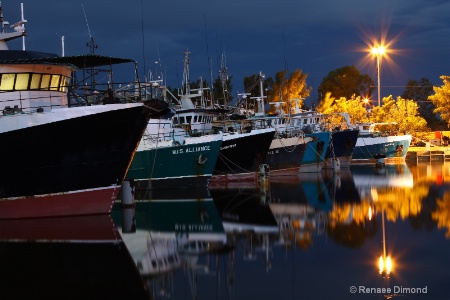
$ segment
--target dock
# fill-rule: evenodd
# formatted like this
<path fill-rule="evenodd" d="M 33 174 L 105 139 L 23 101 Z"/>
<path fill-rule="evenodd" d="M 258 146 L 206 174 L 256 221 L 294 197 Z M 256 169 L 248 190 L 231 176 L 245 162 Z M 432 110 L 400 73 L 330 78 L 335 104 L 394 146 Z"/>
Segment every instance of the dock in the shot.
<path fill-rule="evenodd" d="M 410 147 L 406 155 L 405 160 L 408 162 L 439 162 L 450 161 L 450 149 L 447 147 L 434 147 L 428 150 L 424 147 Z"/>

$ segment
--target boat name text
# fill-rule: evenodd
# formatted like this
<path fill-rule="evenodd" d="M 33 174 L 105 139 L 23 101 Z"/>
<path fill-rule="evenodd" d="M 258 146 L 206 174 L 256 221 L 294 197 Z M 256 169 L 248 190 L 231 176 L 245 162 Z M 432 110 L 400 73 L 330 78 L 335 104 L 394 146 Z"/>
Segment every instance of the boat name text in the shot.
<path fill-rule="evenodd" d="M 172 150 L 172 154 L 176 155 L 177 154 L 192 153 L 197 152 L 210 151 L 210 146 L 199 146 L 195 147 L 190 147 L 183 149 L 178 149 Z"/>
<path fill-rule="evenodd" d="M 227 146 L 221 147 L 221 150 L 224 150 L 234 148 L 238 145 L 234 144 L 233 145 L 229 145 Z"/>

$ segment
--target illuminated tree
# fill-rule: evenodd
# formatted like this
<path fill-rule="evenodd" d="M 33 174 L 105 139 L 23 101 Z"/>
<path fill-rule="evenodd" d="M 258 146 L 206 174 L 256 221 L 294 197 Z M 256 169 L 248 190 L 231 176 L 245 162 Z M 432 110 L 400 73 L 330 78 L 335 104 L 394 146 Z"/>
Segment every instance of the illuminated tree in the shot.
<path fill-rule="evenodd" d="M 288 78 L 285 70 L 277 72 L 275 77 L 275 81 L 271 92 L 269 96 L 269 102 L 284 102 L 283 109 L 285 113 L 289 113 L 289 112 L 295 105 L 295 100 L 299 104 L 299 108 L 304 106 L 303 99 L 309 96 L 311 91 L 312 87 L 308 87 L 306 81 L 308 75 L 307 73 L 303 73 L 301 69 L 297 69 L 291 73 Z"/>
<path fill-rule="evenodd" d="M 394 122 L 398 124 L 399 131 L 412 134 L 418 132 L 429 131 L 426 120 L 418 114 L 418 106 L 416 102 L 412 100 L 408 100 L 398 97 L 394 100 L 392 96 L 383 97 L 383 106 L 377 106 L 373 108 L 371 116 L 371 122 Z"/>
<path fill-rule="evenodd" d="M 346 113 L 349 115 L 351 124 L 365 123 L 369 121 L 369 115 L 366 109 L 366 104 L 364 100 L 360 97 L 353 97 L 347 100 L 346 98 L 342 97 L 340 99 L 336 99 L 330 95 L 332 93 L 327 93 L 319 105 L 317 111 L 323 114 L 329 115 L 327 122 L 330 123 L 331 127 L 335 127 L 345 122 L 344 118 L 342 117 L 340 113 Z"/>
<path fill-rule="evenodd" d="M 436 108 L 433 112 L 441 115 L 439 116 L 450 125 L 450 76 L 444 75 L 440 77 L 443 81 L 443 85 L 440 87 L 433 86 L 433 90 L 435 94 L 428 97 L 429 100 L 432 101 Z"/>

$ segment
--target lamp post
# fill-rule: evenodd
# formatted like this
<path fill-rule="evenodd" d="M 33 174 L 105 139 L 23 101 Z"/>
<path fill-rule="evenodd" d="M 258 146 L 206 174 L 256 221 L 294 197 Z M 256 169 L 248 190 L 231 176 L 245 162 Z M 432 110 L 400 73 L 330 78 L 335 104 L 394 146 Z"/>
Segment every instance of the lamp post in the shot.
<path fill-rule="evenodd" d="M 376 55 L 377 61 L 377 71 L 378 89 L 378 106 L 381 106 L 380 89 L 381 89 L 380 84 L 380 64 L 382 55 L 384 54 L 386 50 L 385 49 L 383 46 L 379 46 L 371 49 L 371 53 L 375 55 Z"/>
<path fill-rule="evenodd" d="M 366 116 L 369 120 L 370 123 L 370 117 L 371 109 L 370 111 L 369 101 L 371 101 L 367 98 L 364 99 L 366 114 Z"/>

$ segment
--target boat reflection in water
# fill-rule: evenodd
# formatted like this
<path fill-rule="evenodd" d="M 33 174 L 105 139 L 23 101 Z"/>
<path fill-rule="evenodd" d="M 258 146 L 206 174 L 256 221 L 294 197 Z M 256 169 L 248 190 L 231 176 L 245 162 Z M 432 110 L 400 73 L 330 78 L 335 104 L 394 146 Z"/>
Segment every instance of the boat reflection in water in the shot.
<path fill-rule="evenodd" d="M 55 218 L 48 218 L 13 220 L 0 220 L 0 265 L 1 299 L 148 299 L 148 294 L 141 279 L 135 270 L 135 266 L 121 240 L 116 227 L 110 216 L 106 215 Z"/>
<path fill-rule="evenodd" d="M 141 276 L 146 281 L 151 297 L 159 296 L 168 297 L 172 294 L 171 287 L 173 279 L 173 272 L 179 268 L 183 268 L 190 276 L 189 283 L 194 294 L 196 276 L 198 271 L 209 273 L 211 266 L 209 262 L 201 260 L 201 256 L 221 251 L 227 248 L 227 238 L 221 221 L 208 189 L 184 189 L 182 199 L 180 191 L 162 190 L 142 190 L 135 193 L 135 206 L 118 208 L 113 211 L 114 219 L 120 230 L 121 236 L 135 262 Z"/>
<path fill-rule="evenodd" d="M 236 248 L 242 249 L 242 256 L 245 261 L 255 261 L 259 257 L 264 257 L 264 261 L 266 270 L 271 268 L 270 260 L 271 252 L 270 240 L 278 234 L 278 227 L 277 222 L 268 204 L 270 196 L 267 185 L 255 186 L 251 184 L 247 186 L 241 185 L 238 187 L 234 186 L 211 188 L 211 192 L 228 236 L 228 238 Z M 227 277 L 234 278 L 235 251 L 233 251 L 229 260 L 230 268 Z"/>
<path fill-rule="evenodd" d="M 146 201 L 136 201 L 136 207 L 127 218 L 127 209 L 115 208 L 113 216 L 121 230 L 121 234 L 153 298 L 188 299 L 347 299 L 352 285 L 378 288 L 399 286 L 426 288 L 444 299 L 450 290 L 438 283 L 445 281 L 449 274 L 447 270 L 435 272 L 444 265 L 450 264 L 448 253 L 450 246 L 448 196 L 450 173 L 448 167 L 431 167 L 401 165 L 387 165 L 381 169 L 370 166 L 358 166 L 336 173 L 326 171 L 278 180 L 271 178 L 256 185 L 235 184 L 198 191 L 189 196 L 188 190 L 171 195 L 146 194 Z M 156 246 L 163 245 L 167 256 L 172 255 L 173 266 L 167 269 L 161 266 L 164 251 Z M 388 298 L 394 296 L 392 292 L 373 295 L 357 294 L 358 299 Z M 207 242 L 208 247 L 192 247 L 186 252 L 188 241 Z M 213 228 L 207 232 L 194 232 L 185 228 L 199 228 Z M 188 224 L 202 224 L 189 227 Z"/>
<path fill-rule="evenodd" d="M 271 181 L 270 186 L 270 207 L 277 220 L 279 231 L 279 238 L 278 243 L 295 243 L 299 248 L 306 249 L 312 245 L 312 236 L 314 233 L 323 234 L 325 226 L 327 222 L 327 214 L 332 208 L 333 204 L 321 173 L 300 173 L 299 176 L 291 177 L 289 181 L 285 178 L 279 181 Z"/>

